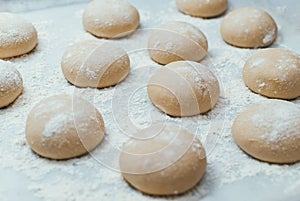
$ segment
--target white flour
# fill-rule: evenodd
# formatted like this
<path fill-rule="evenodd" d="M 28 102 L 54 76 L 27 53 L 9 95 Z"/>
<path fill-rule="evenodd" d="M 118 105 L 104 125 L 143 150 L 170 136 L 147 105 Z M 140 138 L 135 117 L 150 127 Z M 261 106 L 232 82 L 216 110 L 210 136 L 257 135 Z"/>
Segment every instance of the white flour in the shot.
<path fill-rule="evenodd" d="M 270 44 L 268 43 L 272 42 L 273 39 L 275 34 L 275 29 L 273 29 L 267 33 L 263 39 L 262 43 L 263 41 L 263 44 Z"/>
<path fill-rule="evenodd" d="M 7 95 L 7 93 L 12 93 L 12 91 L 16 91 L 16 90 L 21 88 L 22 86 L 22 78 L 19 72 L 15 69 L 13 64 L 9 62 L 6 62 L 2 60 L 0 60 L 0 97 Z"/>
<path fill-rule="evenodd" d="M 35 31 L 31 24 L 19 17 L 20 16 L 13 15 L 9 13 L 1 13 L 0 16 L 0 43 L 1 49 L 6 47 L 10 47 L 10 49 L 12 45 L 16 43 L 28 43 L 28 41 L 33 40 L 34 37 L 35 39 Z"/>
<path fill-rule="evenodd" d="M 48 123 L 47 123 L 43 132 L 43 137 L 45 138 L 49 138 L 53 137 L 57 134 L 63 133 L 67 128 L 66 129 L 66 125 L 73 122 L 74 120 L 72 114 L 59 114 L 50 119 Z"/>
<path fill-rule="evenodd" d="M 275 179 L 290 178 L 290 183 L 299 180 L 300 163 L 292 165 L 272 165 L 254 160 L 241 151 L 234 142 L 231 133 L 231 125 L 236 116 L 249 105 L 265 99 L 265 98 L 251 92 L 244 85 L 242 78 L 242 70 L 246 59 L 256 51 L 231 47 L 224 43 L 219 32 L 219 28 L 222 18 L 204 20 L 181 14 L 177 9 L 174 3 L 161 3 L 166 6 L 154 13 L 145 9 L 151 5 L 145 6 L 139 10 L 141 17 L 141 29 L 128 37 L 112 41 L 127 50 L 131 60 L 131 71 L 128 77 L 118 87 L 99 90 L 74 88 L 65 80 L 60 67 L 61 57 L 68 46 L 85 39 L 94 39 L 94 37 L 84 31 L 81 20 L 81 14 L 86 5 L 82 4 L 27 13 L 22 15 L 34 24 L 39 34 L 39 45 L 32 53 L 18 58 L 11 59 L 21 73 L 24 79 L 24 92 L 18 100 L 8 108 L 0 110 L 1 121 L 0 140 L 0 169 L 9 169 L 25 180 L 24 184 L 27 194 L 35 196 L 42 200 L 68 200 L 72 201 L 117 200 L 198 200 L 216 189 L 235 183 L 245 178 L 263 174 Z M 188 118 L 172 118 L 165 115 L 152 105 L 147 96 L 146 85 L 149 78 L 159 66 L 150 60 L 146 48 L 147 40 L 152 28 L 172 19 L 191 23 L 202 31 L 207 36 L 209 43 L 209 53 L 201 63 L 209 67 L 219 78 L 222 88 L 222 92 L 219 102 L 213 110 L 206 114 Z M 117 171 L 118 163 L 119 149 L 130 134 L 153 123 L 164 121 L 180 123 L 191 132 L 196 133 L 205 147 L 208 157 L 208 164 L 206 176 L 197 187 L 183 196 L 166 198 L 146 196 L 133 189 L 125 182 Z M 106 137 L 102 144 L 89 155 L 76 159 L 64 161 L 52 161 L 38 157 L 31 151 L 25 140 L 25 124 L 27 116 L 32 107 L 43 98 L 59 93 L 77 94 L 93 103 L 103 115 L 106 128 Z M 7 188 L 1 188 L 0 193 L 0 198 L 9 195 Z M 292 101 L 300 106 L 300 99 Z M 293 187 L 285 189 L 292 192 Z"/>
<path fill-rule="evenodd" d="M 295 109 L 292 105 L 285 105 L 284 107 L 277 102 L 273 102 L 269 105 L 264 105 L 264 107 L 260 106 L 262 108 L 259 110 L 264 110 L 264 113 L 257 114 L 253 115 L 252 119 L 251 119 L 255 126 L 259 129 L 265 130 L 269 130 L 269 132 L 261 136 L 261 138 L 266 140 L 269 143 L 279 142 L 282 140 L 290 139 L 292 142 L 298 136 L 297 129 L 297 123 L 300 122 L 300 110 Z"/>

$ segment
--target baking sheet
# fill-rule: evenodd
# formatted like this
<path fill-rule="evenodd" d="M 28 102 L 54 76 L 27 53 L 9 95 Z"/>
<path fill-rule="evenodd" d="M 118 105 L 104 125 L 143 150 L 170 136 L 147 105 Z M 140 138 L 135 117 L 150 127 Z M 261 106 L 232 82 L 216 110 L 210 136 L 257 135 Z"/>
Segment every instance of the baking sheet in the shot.
<path fill-rule="evenodd" d="M 177 9 L 174 1 L 162 1 L 130 0 L 140 10 L 141 22 L 140 29 L 132 35 L 112 42 L 124 47 L 128 52 L 131 59 L 131 72 L 128 78 L 117 87 L 99 90 L 74 88 L 63 77 L 60 67 L 61 56 L 68 46 L 85 39 L 96 39 L 84 31 L 81 22 L 81 15 L 86 3 L 69 2 L 53 3 L 53 1 L 44 1 L 38 6 L 34 6 L 34 1 L 27 3 L 15 1 L 15 7 L 8 1 L 1 1 L 0 10 L 11 10 L 19 13 L 35 25 L 39 34 L 39 46 L 31 53 L 21 57 L 10 59 L 20 71 L 24 79 L 24 93 L 12 106 L 0 110 L 1 125 L 0 136 L 0 200 L 26 200 L 30 201 L 59 200 L 174 200 L 202 200 L 206 201 L 225 200 L 249 201 L 254 200 L 270 201 L 293 200 L 298 201 L 300 197 L 300 164 L 289 165 L 272 165 L 254 160 L 239 150 L 232 138 L 230 127 L 237 114 L 251 104 L 266 99 L 252 93 L 244 86 L 241 74 L 244 61 L 257 50 L 238 49 L 227 45 L 221 39 L 219 28 L 222 18 L 205 20 L 181 14 Z M 159 66 L 150 59 L 146 50 L 147 38 L 155 26 L 170 20 L 179 20 L 192 23 L 204 32 L 209 42 L 209 54 L 202 63 L 210 67 L 220 79 L 223 90 L 220 100 L 216 108 L 207 114 L 189 118 L 171 118 L 161 113 L 152 105 L 147 96 L 145 87 L 150 76 Z M 205 146 L 208 153 L 208 167 L 204 178 L 194 189 L 183 195 L 171 197 L 155 197 L 144 195 L 128 186 L 118 171 L 118 154 L 123 142 L 129 137 L 125 136 L 136 129 L 148 126 L 152 123 L 165 121 L 181 124 L 199 137 Z M 95 105 L 105 118 L 106 134 L 105 141 L 89 155 L 79 158 L 66 161 L 52 161 L 41 158 L 34 154 L 26 143 L 24 130 L 27 115 L 32 107 L 43 98 L 59 93 L 80 94 Z M 283 47 L 299 53 L 300 43 L 299 5 L 292 1 L 248 1 L 231 0 L 229 10 L 244 6 L 258 6 L 268 11 L 275 19 L 279 28 L 279 36 L 273 47 Z M 291 101 L 300 105 L 300 99 Z"/>

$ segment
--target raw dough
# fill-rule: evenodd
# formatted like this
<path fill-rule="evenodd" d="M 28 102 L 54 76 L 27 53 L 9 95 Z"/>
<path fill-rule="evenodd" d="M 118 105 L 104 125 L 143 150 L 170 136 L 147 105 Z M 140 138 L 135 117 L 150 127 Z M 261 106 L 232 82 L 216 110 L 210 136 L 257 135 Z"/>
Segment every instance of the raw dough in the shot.
<path fill-rule="evenodd" d="M 104 136 L 104 123 L 101 115 L 93 105 L 80 97 L 67 95 L 55 95 L 43 100 L 34 107 L 29 114 L 26 125 L 26 139 L 32 150 L 41 156 L 52 159 L 67 159 L 83 155 L 94 149 L 102 140 Z"/>
<path fill-rule="evenodd" d="M 206 155 L 203 147 L 199 140 L 195 138 L 195 136 L 184 129 L 174 125 L 155 125 L 142 130 L 135 135 L 132 139 L 127 142 L 124 146 L 120 156 L 120 167 L 122 174 L 126 181 L 130 183 L 134 187 L 142 192 L 153 195 L 170 195 L 183 193 L 194 187 L 201 179 L 205 173 L 206 165 Z"/>
<path fill-rule="evenodd" d="M 10 13 L 0 13 L 0 58 L 7 58 L 21 55 L 30 52 L 36 46 L 38 41 L 37 34 L 36 30 L 32 24 L 26 21 L 18 15 Z"/>
<path fill-rule="evenodd" d="M 273 98 L 288 99 L 292 99 L 296 98 L 300 96 L 300 57 L 294 53 L 290 51 L 282 49 L 273 48 L 271 49 L 260 50 L 248 59 L 244 67 L 243 75 L 245 83 L 251 90 L 262 95 Z"/>
<path fill-rule="evenodd" d="M 266 12 L 262 10 L 257 8 L 245 7 L 246 8 L 241 8 L 233 11 L 226 15 L 221 25 L 221 33 L 224 40 L 228 43 L 234 46 L 246 48 L 253 48 L 266 47 L 271 45 L 275 40 L 277 36 L 277 27 L 275 22 L 271 16 Z"/>
<path fill-rule="evenodd" d="M 148 86 L 148 94 L 153 104 L 164 112 L 172 116 L 176 116 L 180 117 L 185 116 L 191 116 L 207 112 L 213 108 L 219 99 L 220 91 L 219 83 L 215 75 L 206 67 L 199 63 L 188 61 L 179 61 L 171 63 L 160 69 L 150 78 Z"/>
<path fill-rule="evenodd" d="M 63 73 L 66 79 L 73 84 L 79 87 L 87 87 L 102 88 L 111 86 L 115 85 L 123 80 L 128 74 L 130 70 L 130 62 L 129 58 L 127 54 L 123 49 L 112 44 L 108 42 L 101 42 L 89 40 L 80 42 L 68 48 L 63 55 L 61 64 Z"/>
<path fill-rule="evenodd" d="M 181 12 L 182 12 L 189 15 L 197 17 L 201 17 L 208 18 L 218 16 L 225 12 L 227 8 L 228 4 L 227 0 L 177 0 L 177 6 Z"/>
<path fill-rule="evenodd" d="M 133 32 L 138 28 L 140 21 L 139 14 L 136 8 L 134 7 L 125 0 L 94 0 L 88 5 L 83 14 L 83 24 L 86 30 L 92 34 L 98 37 L 111 38 L 115 38 L 122 37 L 128 35 Z"/>
<path fill-rule="evenodd" d="M 14 67 L 12 63 L 1 60 L 0 61 L 0 108 L 7 106 L 17 99 L 17 97 L 22 93 L 23 89 L 23 82 L 22 77 L 18 70 Z"/>
<path fill-rule="evenodd" d="M 162 25 L 155 30 L 151 35 L 149 39 L 148 44 L 149 53 L 152 59 L 157 62 L 161 64 L 167 64 L 175 61 L 184 60 L 199 61 L 204 58 L 207 52 L 208 48 L 208 43 L 206 38 L 204 34 L 196 27 L 188 23 L 184 22 L 177 21 L 173 21 Z"/>
<path fill-rule="evenodd" d="M 300 161 L 300 108 L 296 105 L 287 101 L 277 100 L 266 100 L 266 101 L 252 105 L 238 116 L 234 122 L 232 129 L 233 135 L 240 148 L 253 157 L 263 161 L 274 163 L 292 163 Z"/>

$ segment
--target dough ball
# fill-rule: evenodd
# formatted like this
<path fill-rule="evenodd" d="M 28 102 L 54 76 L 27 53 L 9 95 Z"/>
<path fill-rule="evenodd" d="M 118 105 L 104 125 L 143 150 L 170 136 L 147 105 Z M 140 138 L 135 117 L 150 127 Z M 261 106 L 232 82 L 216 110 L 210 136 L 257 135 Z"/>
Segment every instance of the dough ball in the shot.
<path fill-rule="evenodd" d="M 294 104 L 286 101 L 278 100 L 269 100 L 252 105 L 238 116 L 234 122 L 232 129 L 233 135 L 237 144 L 241 147 L 240 148 L 253 157 L 266 162 L 275 163 L 292 163 L 300 161 L 300 108 Z"/>
<path fill-rule="evenodd" d="M 189 15 L 197 17 L 201 17 L 208 18 L 218 16 L 225 12 L 227 8 L 228 4 L 227 0 L 177 0 L 177 6 L 181 12 L 182 12 Z"/>
<path fill-rule="evenodd" d="M 182 60 L 200 61 L 204 58 L 207 52 L 208 48 L 208 43 L 206 38 L 204 34 L 196 27 L 190 24 L 183 22 L 176 21 L 172 21 L 162 25 L 155 30 L 151 35 L 149 39 L 148 44 L 149 53 L 152 59 L 158 63 L 163 64 L 167 64 L 171 62 Z"/>
<path fill-rule="evenodd" d="M 255 8 L 245 7 L 247 8 L 241 8 L 233 11 L 226 15 L 221 25 L 221 33 L 224 41 L 234 46 L 245 48 L 253 48 L 266 47 L 271 45 L 275 40 L 277 36 L 277 27 L 275 22 L 271 16 L 267 13 L 261 9 Z"/>
<path fill-rule="evenodd" d="M 112 44 L 107 42 L 101 42 L 88 40 L 80 42 L 68 48 L 63 55 L 61 64 L 63 73 L 65 77 L 68 81 L 76 86 L 80 87 L 84 87 L 103 88 L 115 85 L 120 82 L 126 78 L 130 70 L 130 62 L 129 58 L 127 54 L 123 49 Z"/>
<path fill-rule="evenodd" d="M 300 57 L 294 53 L 290 51 L 282 49 L 277 49 L 273 48 L 259 51 L 249 58 L 244 66 L 243 75 L 245 83 L 251 90 L 259 94 L 272 98 L 288 99 L 292 99 L 296 98 L 300 96 Z"/>
<path fill-rule="evenodd" d="M 23 90 L 23 82 L 22 77 L 18 70 L 14 67 L 12 63 L 1 60 L 0 61 L 0 108 L 7 106 L 16 100 L 22 92 Z"/>
<path fill-rule="evenodd" d="M 134 7 L 125 0 L 94 0 L 88 5 L 83 14 L 83 24 L 86 30 L 92 34 L 98 37 L 109 38 L 115 38 L 122 37 L 128 35 L 133 32 L 138 28 L 140 21 L 139 14 L 136 8 Z"/>
<path fill-rule="evenodd" d="M 188 61 L 180 61 L 171 63 L 160 69 L 150 78 L 148 86 L 148 94 L 153 104 L 161 110 L 169 115 L 178 117 L 198 115 L 198 114 L 207 112 L 213 108 L 219 99 L 220 92 L 219 83 L 215 75 L 207 68 L 199 63 Z"/>
<path fill-rule="evenodd" d="M 170 195 L 183 193 L 194 187 L 201 179 L 205 173 L 206 165 L 206 155 L 203 147 L 199 140 L 195 138 L 195 136 L 184 129 L 174 125 L 155 125 L 142 130 L 124 145 L 120 157 L 120 169 L 125 180 L 134 187 L 142 192 L 153 195 Z"/>
<path fill-rule="evenodd" d="M 38 41 L 37 32 L 33 25 L 17 15 L 9 13 L 0 13 L 0 58 L 7 58 L 21 55 L 30 52 L 36 46 Z"/>
<path fill-rule="evenodd" d="M 76 96 L 64 95 L 55 95 L 43 100 L 32 109 L 28 116 L 26 126 L 26 139 L 32 150 L 41 156 L 52 159 L 67 159 L 83 155 L 94 149 L 102 140 L 104 136 L 104 123 L 101 115 L 95 107 L 87 101 Z"/>

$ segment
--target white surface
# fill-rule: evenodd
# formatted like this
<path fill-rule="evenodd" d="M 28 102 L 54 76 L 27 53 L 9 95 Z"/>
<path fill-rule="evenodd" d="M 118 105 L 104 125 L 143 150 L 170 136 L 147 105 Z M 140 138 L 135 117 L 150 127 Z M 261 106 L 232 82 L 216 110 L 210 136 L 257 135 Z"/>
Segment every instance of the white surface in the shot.
<path fill-rule="evenodd" d="M 239 150 L 232 138 L 230 128 L 233 120 L 237 114 L 250 104 L 266 99 L 251 92 L 243 85 L 241 73 L 245 60 L 257 50 L 240 49 L 229 46 L 222 41 L 219 31 L 221 18 L 206 20 L 195 18 L 181 14 L 176 8 L 174 1 L 150 1 L 132 0 L 131 2 L 139 9 L 141 16 L 141 29 L 129 37 L 112 41 L 122 46 L 130 53 L 132 70 L 128 78 L 115 88 L 99 90 L 76 89 L 66 82 L 61 72 L 60 61 L 62 54 L 69 45 L 84 39 L 96 39 L 84 31 L 81 22 L 81 14 L 86 4 L 80 4 L 22 13 L 25 18 L 34 23 L 39 33 L 39 45 L 35 51 L 22 57 L 11 59 L 23 76 L 25 89 L 23 94 L 12 106 L 0 110 L 1 123 L 0 138 L 0 200 L 22 200 L 26 201 L 63 200 L 81 201 L 104 200 L 196 200 L 210 201 L 227 200 L 249 201 L 256 200 L 266 201 L 297 200 L 300 196 L 300 164 L 288 165 L 272 165 L 254 160 Z M 202 63 L 210 67 L 220 78 L 224 91 L 216 108 L 207 114 L 190 118 L 174 119 L 166 116 L 158 111 L 150 102 L 146 94 L 145 86 L 149 77 L 158 66 L 150 59 L 145 49 L 148 36 L 152 28 L 169 20 L 180 20 L 190 22 L 202 30 L 207 36 L 209 43 L 209 54 Z M 182 196 L 168 197 L 153 197 L 144 195 L 128 186 L 122 179 L 118 170 L 118 149 L 127 138 L 125 134 L 130 134 L 134 127 L 144 127 L 151 124 L 151 120 L 156 121 L 168 121 L 180 123 L 192 132 L 196 133 L 205 145 L 208 153 L 208 165 L 206 175 L 196 188 Z M 106 127 L 106 140 L 90 155 L 67 161 L 52 161 L 38 157 L 30 149 L 25 140 L 25 124 L 27 115 L 32 107 L 40 100 L 51 95 L 65 92 L 70 94 L 79 93 L 95 105 L 104 116 Z M 231 0 L 230 9 L 246 6 L 260 5 L 274 17 L 279 27 L 279 37 L 273 47 L 283 47 L 299 52 L 300 48 L 299 5 L 289 1 L 283 1 L 277 5 L 268 1 L 247 1 Z M 300 106 L 300 98 L 292 101 Z"/>

